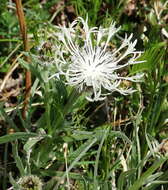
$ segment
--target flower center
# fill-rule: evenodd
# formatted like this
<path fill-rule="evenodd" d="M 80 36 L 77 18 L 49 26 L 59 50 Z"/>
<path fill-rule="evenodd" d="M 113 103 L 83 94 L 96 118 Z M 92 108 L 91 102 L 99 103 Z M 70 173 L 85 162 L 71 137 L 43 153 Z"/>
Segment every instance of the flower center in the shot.
<path fill-rule="evenodd" d="M 98 66 L 96 67 L 97 66 L 90 64 L 92 65 L 90 65 L 86 68 L 85 73 L 84 73 L 86 77 L 85 80 L 87 86 L 92 86 L 93 84 L 93 82 L 95 82 L 99 80 L 101 73 L 101 72 Z"/>

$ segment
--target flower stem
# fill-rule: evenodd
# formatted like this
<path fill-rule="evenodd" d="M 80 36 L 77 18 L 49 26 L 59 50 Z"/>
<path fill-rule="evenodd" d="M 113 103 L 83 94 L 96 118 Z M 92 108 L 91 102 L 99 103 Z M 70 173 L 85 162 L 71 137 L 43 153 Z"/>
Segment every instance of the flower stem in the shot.
<path fill-rule="evenodd" d="M 80 95 L 80 93 L 78 93 L 76 89 L 73 89 L 68 98 L 68 101 L 64 107 L 63 112 L 63 117 L 65 117 L 65 115 L 69 113 L 71 110 L 75 101 L 77 100 Z M 59 117 L 56 123 L 56 126 L 59 128 L 63 119 L 62 117 Z"/>
<path fill-rule="evenodd" d="M 48 82 L 46 83 L 45 84 L 45 98 L 44 96 L 45 100 L 44 98 L 45 103 L 46 115 L 45 114 L 46 118 L 46 121 L 49 135 L 50 134 L 52 134 L 51 122 L 50 121 L 51 117 L 50 116 L 50 105 L 51 107 L 50 102 L 50 97 L 49 92 L 50 94 L 49 90 L 50 92 L 50 87 Z"/>

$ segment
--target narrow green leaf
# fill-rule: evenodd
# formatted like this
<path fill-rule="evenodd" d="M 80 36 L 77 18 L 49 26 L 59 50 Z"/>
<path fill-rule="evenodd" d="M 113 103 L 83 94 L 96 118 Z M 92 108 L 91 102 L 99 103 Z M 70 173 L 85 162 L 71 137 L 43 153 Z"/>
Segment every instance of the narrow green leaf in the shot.
<path fill-rule="evenodd" d="M 126 141 L 127 143 L 131 144 L 132 143 L 127 136 L 123 133 L 119 131 L 109 131 L 109 138 L 118 137 L 116 138 L 121 138 L 121 139 Z M 96 135 L 95 135 L 98 140 L 101 140 L 102 136 L 107 129 L 108 126 L 109 128 L 109 125 L 106 125 L 102 126 L 102 127 L 95 130 Z"/>
<path fill-rule="evenodd" d="M 44 136 L 36 136 L 38 137 L 33 137 L 29 138 L 25 145 L 24 146 L 24 150 L 27 152 L 29 152 L 35 144 L 44 138 L 46 137 Z"/>
<path fill-rule="evenodd" d="M 28 70 L 30 70 L 39 80 L 40 81 L 43 83 L 44 81 L 42 74 L 42 70 L 40 73 L 40 69 L 36 68 L 33 64 L 27 64 L 27 62 L 20 58 L 19 61 L 19 62 L 22 66 Z M 34 59 L 33 60 L 34 62 Z"/>
<path fill-rule="evenodd" d="M 137 169 L 132 169 L 125 172 L 122 172 L 119 177 L 117 183 L 118 190 L 124 190 L 124 187 L 126 186 L 124 186 L 127 180 L 126 181 L 127 177 L 128 177 L 133 174 L 135 174 L 136 170 Z"/>
<path fill-rule="evenodd" d="M 98 173 L 98 165 L 101 151 L 103 144 L 105 140 L 108 135 L 109 130 L 105 130 L 105 132 L 103 134 L 102 139 L 97 152 L 96 160 L 94 170 L 94 189 L 97 189 L 98 187 L 97 177 Z"/>
<path fill-rule="evenodd" d="M 151 167 L 145 172 L 143 174 L 139 179 L 135 181 L 133 185 L 128 189 L 130 190 L 139 190 L 139 188 L 143 185 L 144 185 L 145 182 L 148 177 L 157 169 L 168 159 L 168 157 L 164 158 L 160 158 L 160 159 L 155 161 Z"/>
<path fill-rule="evenodd" d="M 39 134 L 33 133 L 19 132 L 15 132 L 17 133 L 2 136 L 1 138 L 0 136 L 0 144 L 1 144 L 13 141 L 19 139 L 26 139 L 30 137 L 35 137 Z"/>
<path fill-rule="evenodd" d="M 71 170 L 76 164 L 86 153 L 96 142 L 98 140 L 95 138 L 93 139 L 89 139 L 87 142 L 87 146 L 84 147 L 82 151 L 81 153 L 80 151 L 80 153 L 74 160 L 70 165 L 67 170 L 67 172 L 70 172 Z M 58 186 L 59 186 L 61 181 L 65 178 L 66 174 L 65 172 L 64 174 L 61 178 L 59 182 L 57 184 L 53 190 L 56 190 Z"/>
<path fill-rule="evenodd" d="M 26 174 L 24 168 L 23 164 L 19 155 L 18 154 L 18 145 L 17 141 L 14 143 L 12 143 L 12 151 L 16 164 L 16 165 L 20 172 L 21 176 L 24 176 Z"/>
<path fill-rule="evenodd" d="M 13 178 L 11 172 L 9 174 L 9 178 L 10 182 L 13 186 L 13 189 L 16 190 L 20 189 L 20 187 Z"/>
<path fill-rule="evenodd" d="M 145 62 L 141 62 L 143 63 L 133 65 L 132 69 L 131 70 L 131 74 L 138 73 L 138 72 L 151 71 L 155 69 L 157 67 L 155 67 L 158 63 L 159 59 L 163 56 L 165 43 L 163 42 L 164 43 L 160 42 L 162 43 L 153 44 L 151 48 L 147 49 L 141 57 L 142 58 L 139 58 L 140 61 L 143 60 L 141 61 L 145 60 Z"/>
<path fill-rule="evenodd" d="M 12 129 L 13 128 L 17 133 L 19 130 L 17 126 L 16 126 L 12 119 L 8 116 L 3 107 L 3 105 L 1 102 L 0 107 L 0 115 L 2 115 L 8 123 Z"/>

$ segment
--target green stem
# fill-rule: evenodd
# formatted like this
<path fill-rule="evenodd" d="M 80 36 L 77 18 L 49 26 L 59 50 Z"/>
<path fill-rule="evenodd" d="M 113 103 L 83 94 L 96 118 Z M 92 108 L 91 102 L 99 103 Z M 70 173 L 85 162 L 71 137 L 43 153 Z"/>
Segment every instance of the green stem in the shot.
<path fill-rule="evenodd" d="M 56 127 L 58 127 L 59 128 L 63 119 L 64 119 L 65 115 L 69 113 L 71 110 L 70 110 L 72 107 L 74 103 L 78 98 L 80 95 L 77 91 L 76 89 L 73 89 L 68 98 L 68 101 L 64 107 L 63 112 L 63 117 L 59 117 L 56 123 Z"/>
<path fill-rule="evenodd" d="M 46 120 L 48 132 L 50 134 L 52 134 L 52 131 L 50 119 L 50 96 L 49 95 L 50 91 L 49 93 L 50 89 L 49 84 L 47 81 L 45 84 L 45 100 L 44 98 L 46 112 L 45 113 Z"/>

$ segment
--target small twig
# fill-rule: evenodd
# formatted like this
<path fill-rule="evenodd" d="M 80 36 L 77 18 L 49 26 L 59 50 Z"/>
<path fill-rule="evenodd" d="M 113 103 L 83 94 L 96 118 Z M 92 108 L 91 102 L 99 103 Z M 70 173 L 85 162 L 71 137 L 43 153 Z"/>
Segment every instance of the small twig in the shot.
<path fill-rule="evenodd" d="M 20 31 L 22 36 L 24 47 L 24 51 L 28 52 L 29 50 L 28 42 L 27 31 L 25 19 L 23 10 L 22 1 L 20 0 L 15 0 L 16 8 L 17 13 L 20 27 Z M 29 100 L 30 95 L 31 83 L 31 75 L 30 71 L 26 71 L 25 78 L 26 82 L 25 89 L 25 97 L 23 110 L 22 115 L 25 120 L 26 117 L 26 113 Z M 28 58 L 26 55 L 25 60 L 28 62 L 30 62 L 29 56 Z"/>
<path fill-rule="evenodd" d="M 15 48 L 5 59 L 1 64 L 0 67 L 1 69 L 3 66 L 9 59 L 19 48 L 21 45 L 21 43 L 19 43 Z"/>
<path fill-rule="evenodd" d="M 89 117 L 88 115 L 88 119 L 92 118 L 97 111 L 99 111 L 99 109 L 103 107 L 105 105 L 104 101 L 103 103 L 96 107 L 96 108 L 90 115 Z"/>
<path fill-rule="evenodd" d="M 64 154 L 65 164 L 66 170 L 67 184 L 67 189 L 70 190 L 70 182 L 69 178 L 68 165 L 67 155 L 68 151 L 68 145 L 69 144 L 65 143 L 63 145 Z"/>
<path fill-rule="evenodd" d="M 129 121 L 130 121 L 131 118 L 127 118 L 122 120 L 120 119 L 111 123 L 113 127 L 115 127 L 120 126 L 120 125 L 125 123 Z"/>
<path fill-rule="evenodd" d="M 49 21 L 49 23 L 52 23 L 53 21 L 60 11 L 61 11 L 66 7 L 64 6 L 60 7 L 57 11 L 56 10 Z"/>
<path fill-rule="evenodd" d="M 5 113 L 10 113 L 15 110 L 19 110 L 23 108 L 23 106 L 21 103 L 20 105 L 15 107 L 9 108 L 5 110 L 7 112 Z M 30 107 L 42 106 L 45 104 L 43 103 L 35 103 L 30 105 L 32 106 Z"/>
<path fill-rule="evenodd" d="M 5 85 L 7 81 L 12 73 L 17 67 L 19 63 L 17 62 L 18 60 L 23 54 L 21 53 L 15 60 L 11 66 L 12 67 L 8 70 L 10 71 L 8 72 L 3 80 L 2 84 L 0 86 L 0 92 L 2 92 Z"/>

